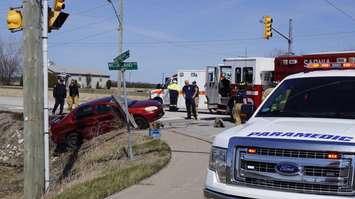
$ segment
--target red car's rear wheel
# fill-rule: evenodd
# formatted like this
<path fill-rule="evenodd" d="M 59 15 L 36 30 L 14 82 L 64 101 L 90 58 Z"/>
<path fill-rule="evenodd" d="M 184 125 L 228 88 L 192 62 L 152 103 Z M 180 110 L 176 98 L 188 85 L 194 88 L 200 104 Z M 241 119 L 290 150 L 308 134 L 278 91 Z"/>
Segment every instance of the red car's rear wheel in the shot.
<path fill-rule="evenodd" d="M 82 139 L 79 133 L 73 132 L 74 133 L 69 133 L 66 137 L 65 142 L 68 147 L 74 149 L 78 148 L 82 143 Z"/>

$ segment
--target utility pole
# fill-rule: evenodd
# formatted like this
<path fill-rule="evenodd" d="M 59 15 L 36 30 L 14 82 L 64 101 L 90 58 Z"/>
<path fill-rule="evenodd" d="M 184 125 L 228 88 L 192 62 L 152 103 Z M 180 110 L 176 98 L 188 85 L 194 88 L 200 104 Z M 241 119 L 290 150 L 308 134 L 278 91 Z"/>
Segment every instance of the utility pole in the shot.
<path fill-rule="evenodd" d="M 123 25 L 124 19 L 124 0 L 118 0 L 118 11 L 119 9 L 118 18 L 119 23 L 118 32 L 118 54 L 124 53 L 123 52 L 123 35 L 124 23 Z M 120 70 L 118 70 L 117 79 L 118 93 L 119 97 L 122 93 L 122 85 L 121 85 L 123 78 L 123 74 L 124 72 Z"/>
<path fill-rule="evenodd" d="M 41 26 L 41 1 L 35 0 L 23 0 L 23 43 L 24 53 L 23 57 L 24 79 L 24 87 L 23 91 L 24 95 L 24 198 L 27 199 L 42 198 L 44 191 L 44 181 L 45 177 L 44 166 L 44 126 L 43 122 L 44 118 L 43 105 L 44 107 L 43 94 L 43 58 L 42 49 Z"/>
<path fill-rule="evenodd" d="M 123 86 L 124 90 L 126 115 L 128 135 L 128 152 L 129 160 L 133 160 L 133 153 L 132 149 L 133 143 L 131 129 L 130 127 L 131 123 L 129 117 L 128 106 L 127 95 L 127 91 L 125 75 L 125 69 L 120 69 L 122 70 L 118 70 L 118 77 L 120 77 L 119 80 L 123 80 Z M 119 45 L 119 55 L 123 53 L 123 41 L 124 21 L 124 0 L 118 0 L 119 12 L 119 37 L 118 41 Z M 121 91 L 121 83 L 120 81 L 119 87 L 119 91 Z"/>
<path fill-rule="evenodd" d="M 42 0 L 42 39 L 43 61 L 43 73 L 44 77 L 43 88 L 43 96 L 44 104 L 43 108 L 44 114 L 44 152 L 45 178 L 45 190 L 48 190 L 50 181 L 49 176 L 50 178 L 49 165 L 49 130 L 48 99 L 48 0 Z"/>
<path fill-rule="evenodd" d="M 289 29 L 288 44 L 288 54 L 290 55 L 294 54 L 292 52 L 293 38 L 292 31 L 293 33 L 293 28 L 292 19 L 289 19 Z"/>
<path fill-rule="evenodd" d="M 269 16 L 264 16 L 262 21 L 261 19 L 259 22 L 264 24 L 265 29 L 264 32 L 264 38 L 266 39 L 270 39 L 268 38 L 272 37 L 272 31 L 276 32 L 278 34 L 283 38 L 287 40 L 288 44 L 288 55 L 293 55 L 294 53 L 292 52 L 293 38 L 293 28 L 292 19 L 289 19 L 289 29 L 288 36 L 287 36 L 279 31 L 279 30 L 272 26 L 273 21 L 271 17 Z"/>

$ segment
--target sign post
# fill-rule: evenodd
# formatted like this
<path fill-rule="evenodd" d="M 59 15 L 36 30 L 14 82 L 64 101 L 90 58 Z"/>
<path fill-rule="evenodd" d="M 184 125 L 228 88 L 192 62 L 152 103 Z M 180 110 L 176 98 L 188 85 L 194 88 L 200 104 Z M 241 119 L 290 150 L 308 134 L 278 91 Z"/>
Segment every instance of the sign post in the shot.
<path fill-rule="evenodd" d="M 130 118 L 128 108 L 127 89 L 126 85 L 125 72 L 127 70 L 137 70 L 138 68 L 138 63 L 136 62 L 124 62 L 124 60 L 128 59 L 130 55 L 129 49 L 119 55 L 115 58 L 114 57 L 113 62 L 109 62 L 108 64 L 109 70 L 120 70 L 122 73 L 123 81 L 124 93 L 125 107 L 126 119 L 128 134 L 128 155 L 130 160 L 134 159 L 133 158 L 133 154 L 132 145 L 133 144 L 131 132 L 130 123 Z"/>

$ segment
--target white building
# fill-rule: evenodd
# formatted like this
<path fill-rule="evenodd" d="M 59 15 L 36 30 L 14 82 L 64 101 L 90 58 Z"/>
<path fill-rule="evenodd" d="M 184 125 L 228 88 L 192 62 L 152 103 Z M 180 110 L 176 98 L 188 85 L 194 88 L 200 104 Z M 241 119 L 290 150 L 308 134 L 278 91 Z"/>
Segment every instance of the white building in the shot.
<path fill-rule="evenodd" d="M 102 88 L 106 88 L 106 82 L 110 79 L 110 75 L 102 71 L 96 71 L 92 69 L 87 69 L 75 67 L 68 67 L 60 66 L 51 62 L 50 63 L 48 67 L 49 73 L 53 73 L 57 76 L 61 75 L 65 75 L 67 77 L 66 82 L 67 86 L 69 84 L 72 79 L 76 80 L 82 89 L 83 88 L 96 88 L 98 83 L 101 89 Z"/>

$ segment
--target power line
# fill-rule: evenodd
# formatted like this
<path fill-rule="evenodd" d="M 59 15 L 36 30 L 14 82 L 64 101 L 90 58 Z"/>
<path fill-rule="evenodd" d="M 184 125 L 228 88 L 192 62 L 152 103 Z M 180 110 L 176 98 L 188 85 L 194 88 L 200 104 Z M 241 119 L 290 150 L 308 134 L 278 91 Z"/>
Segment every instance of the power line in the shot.
<path fill-rule="evenodd" d="M 334 4 L 328 0 L 323 0 L 332 7 L 339 11 L 340 12 L 344 15 L 351 19 L 351 20 L 355 22 L 355 17 L 354 17 L 350 14 L 348 13 L 344 10 L 338 7 Z"/>
<path fill-rule="evenodd" d="M 60 46 L 73 44 L 73 43 L 84 40 L 95 37 L 106 34 L 111 33 L 111 31 L 116 30 L 114 29 L 109 29 L 107 30 L 93 34 L 74 40 L 65 42 L 58 42 L 57 44 L 51 45 L 49 46 L 54 47 Z"/>
<path fill-rule="evenodd" d="M 81 10 L 73 13 L 70 14 L 72 15 L 80 15 L 84 13 L 91 12 L 89 11 L 95 10 L 99 8 L 103 7 L 107 5 L 106 1 L 105 3 L 101 4 L 100 4 L 97 6 L 86 9 Z"/>
<path fill-rule="evenodd" d="M 84 29 L 82 28 L 87 28 L 94 25 L 99 24 L 108 20 L 109 19 L 113 18 L 111 17 L 107 17 L 103 19 L 102 19 L 92 22 L 87 23 L 73 28 L 67 30 L 59 33 L 59 31 L 56 35 L 55 33 L 55 36 L 59 36 L 67 33 L 74 32 L 80 30 Z"/>

